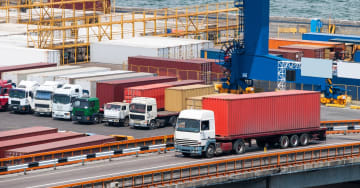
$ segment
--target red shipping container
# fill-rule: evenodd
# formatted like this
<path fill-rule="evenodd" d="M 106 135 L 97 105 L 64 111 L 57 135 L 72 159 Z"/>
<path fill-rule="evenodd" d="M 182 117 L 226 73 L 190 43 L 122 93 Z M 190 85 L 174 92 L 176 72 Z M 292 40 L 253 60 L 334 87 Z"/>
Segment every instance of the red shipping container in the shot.
<path fill-rule="evenodd" d="M 69 132 L 61 132 L 59 133 L 55 133 L 30 137 L 15 139 L 0 142 L 0 157 L 5 157 L 5 151 L 8 150 L 18 148 L 31 146 L 41 144 L 64 140 L 85 136 L 85 135 L 81 133 Z"/>
<path fill-rule="evenodd" d="M 111 6 L 111 1 L 109 0 L 104 1 L 89 2 L 82 3 L 81 1 L 78 3 L 68 3 L 61 5 L 55 5 L 52 7 L 56 8 L 73 9 L 78 10 L 95 11 L 93 10 L 100 11 L 104 11 L 104 7 L 104 5 L 106 9 L 105 10 L 107 12 Z M 68 1 L 72 1 L 70 0 L 54 0 L 54 2 Z M 95 10 L 94 7 L 94 2 L 95 2 Z M 84 7 L 85 4 L 85 9 Z"/>
<path fill-rule="evenodd" d="M 176 77 L 158 76 L 159 77 L 138 78 L 123 80 L 119 80 L 100 82 L 97 83 L 97 97 L 99 98 L 100 106 L 101 106 L 106 103 L 111 102 L 122 102 L 124 99 L 124 92 L 125 88 L 136 86 L 151 84 L 167 82 L 176 81 L 177 79 Z"/>
<path fill-rule="evenodd" d="M 57 128 L 45 127 L 38 126 L 36 127 L 31 127 L 27 128 L 4 131 L 0 132 L 0 141 L 15 139 L 28 137 L 41 135 L 55 133 L 59 130 Z"/>
<path fill-rule="evenodd" d="M 94 136 L 89 136 L 65 140 L 54 142 L 43 144 L 36 145 L 27 147 L 23 147 L 9 150 L 5 151 L 5 157 L 9 157 L 20 156 L 24 155 L 31 154 L 46 152 L 59 150 L 75 148 L 97 145 L 103 144 L 116 141 L 114 140 L 116 139 L 110 136 L 98 135 L 92 135 Z"/>
<path fill-rule="evenodd" d="M 324 58 L 325 56 L 325 49 L 328 49 L 332 47 L 328 46 L 323 46 L 307 45 L 293 44 L 295 45 L 281 46 L 278 48 L 282 49 L 291 50 L 295 50 L 303 52 L 303 57 L 314 58 Z"/>
<path fill-rule="evenodd" d="M 35 63 L 31 64 L 17 65 L 10 66 L 6 66 L 0 67 L 0 80 L 2 77 L 2 73 L 5 72 L 15 71 L 29 69 L 43 68 L 48 67 L 56 66 L 56 64 L 52 63 Z"/>
<path fill-rule="evenodd" d="M 320 127 L 320 92 L 307 91 L 290 90 L 288 91 L 270 92 L 250 94 L 236 95 L 236 94 L 207 97 L 203 99 L 203 109 L 211 110 L 214 111 L 216 128 L 215 134 L 220 137 L 225 137 L 257 134 L 274 133 L 279 133 L 282 131 L 307 129 Z"/>
<path fill-rule="evenodd" d="M 164 109 L 165 105 L 165 89 L 170 87 L 174 87 L 187 85 L 198 84 L 203 84 L 204 82 L 200 80 L 185 80 L 181 81 L 169 82 L 154 84 L 144 85 L 126 88 L 125 89 L 124 93 L 126 102 L 130 103 L 132 98 L 137 97 L 148 97 L 155 98 L 157 102 L 157 108 L 160 109 Z"/>
<path fill-rule="evenodd" d="M 269 49 L 269 53 L 272 54 L 278 54 L 283 56 L 281 57 L 288 59 L 301 62 L 301 57 L 303 56 L 303 52 L 295 50 L 276 49 Z"/>

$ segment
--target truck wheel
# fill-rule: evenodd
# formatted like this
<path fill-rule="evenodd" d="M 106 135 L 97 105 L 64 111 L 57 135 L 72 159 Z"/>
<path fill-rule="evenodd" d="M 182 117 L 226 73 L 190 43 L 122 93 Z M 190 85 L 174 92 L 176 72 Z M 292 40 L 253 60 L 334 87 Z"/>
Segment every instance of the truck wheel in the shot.
<path fill-rule="evenodd" d="M 298 135 L 292 135 L 290 138 L 290 145 L 291 147 L 295 147 L 299 145 L 299 139 Z"/>
<path fill-rule="evenodd" d="M 156 122 L 153 120 L 152 119 L 149 125 L 149 129 L 153 130 L 154 129 L 156 128 Z"/>
<path fill-rule="evenodd" d="M 98 124 L 99 124 L 100 121 L 98 116 L 94 116 L 93 121 L 93 123 Z"/>
<path fill-rule="evenodd" d="M 243 140 L 240 139 L 236 141 L 233 143 L 233 152 L 236 154 L 241 154 L 245 152 L 245 144 Z"/>
<path fill-rule="evenodd" d="M 289 145 L 289 140 L 288 136 L 281 136 L 279 140 L 280 148 L 283 149 L 287 148 Z"/>
<path fill-rule="evenodd" d="M 125 127 L 128 127 L 129 125 L 129 119 L 130 118 L 126 117 L 123 123 L 124 128 Z"/>
<path fill-rule="evenodd" d="M 204 154 L 206 158 L 210 158 L 214 157 L 215 151 L 215 147 L 213 145 L 209 145 L 205 152 L 205 154 Z"/>
<path fill-rule="evenodd" d="M 309 144 L 309 141 L 310 139 L 308 134 L 304 133 L 305 134 L 301 134 L 300 137 L 300 145 L 305 146 Z"/>

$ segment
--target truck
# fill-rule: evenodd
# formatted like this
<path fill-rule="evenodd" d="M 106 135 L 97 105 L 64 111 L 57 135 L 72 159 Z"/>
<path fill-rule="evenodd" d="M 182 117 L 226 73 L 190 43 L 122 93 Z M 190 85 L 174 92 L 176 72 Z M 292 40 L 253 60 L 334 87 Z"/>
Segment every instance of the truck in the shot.
<path fill-rule="evenodd" d="M 175 126 L 177 118 L 179 114 L 179 112 L 168 111 L 164 111 L 158 110 L 156 100 L 155 98 L 143 97 L 134 97 L 136 98 L 132 98 L 130 106 L 130 119 L 129 124 L 131 128 L 143 127 L 146 128 L 153 129 L 157 128 L 164 127 L 167 125 Z"/>
<path fill-rule="evenodd" d="M 129 125 L 129 103 L 121 102 L 112 102 L 104 105 L 104 117 L 103 121 L 107 123 L 107 125 L 111 126 L 114 125 L 123 125 L 124 127 L 128 127 Z"/>
<path fill-rule="evenodd" d="M 8 102 L 9 108 L 12 112 L 31 113 L 33 112 L 34 108 L 34 94 L 36 90 L 40 85 L 35 81 L 21 81 L 17 87 L 10 90 L 9 96 L 9 100 Z"/>
<path fill-rule="evenodd" d="M 51 116 L 52 114 L 52 101 L 53 95 L 55 91 L 57 88 L 61 88 L 63 84 L 59 82 L 51 81 L 47 81 L 42 85 L 41 85 L 36 89 L 34 103 L 35 108 L 34 111 L 36 115 L 46 115 Z"/>
<path fill-rule="evenodd" d="M 8 105 L 9 93 L 12 88 L 16 86 L 17 85 L 13 84 L 11 80 L 0 80 L 0 110 L 2 111 L 6 111 L 8 109 Z"/>
<path fill-rule="evenodd" d="M 199 110 L 184 110 L 180 112 L 174 134 L 176 152 L 181 152 L 184 156 L 197 155 L 201 155 L 208 158 L 227 152 L 232 152 L 236 154 L 245 153 L 246 142 L 250 148 L 253 140 L 255 140 L 259 148 L 279 146 L 281 148 L 301 146 L 305 146 L 309 144 L 311 140 L 326 140 L 326 128 L 320 127 L 320 96 L 319 92 L 292 90 L 294 91 L 284 91 L 237 95 L 233 94 L 203 98 L 203 109 Z"/>
<path fill-rule="evenodd" d="M 52 103 L 53 110 L 52 113 L 52 118 L 55 119 L 63 119 L 72 120 L 72 117 L 73 103 L 77 97 L 78 98 L 82 97 L 85 92 L 80 85 L 68 84 L 64 84 L 63 87 L 56 89 L 53 96 Z"/>
<path fill-rule="evenodd" d="M 104 113 L 100 112 L 99 99 L 94 97 L 91 98 L 87 97 L 82 97 L 74 100 L 73 105 L 72 117 L 72 121 L 82 123 L 101 123 L 103 118 L 103 114 Z"/>

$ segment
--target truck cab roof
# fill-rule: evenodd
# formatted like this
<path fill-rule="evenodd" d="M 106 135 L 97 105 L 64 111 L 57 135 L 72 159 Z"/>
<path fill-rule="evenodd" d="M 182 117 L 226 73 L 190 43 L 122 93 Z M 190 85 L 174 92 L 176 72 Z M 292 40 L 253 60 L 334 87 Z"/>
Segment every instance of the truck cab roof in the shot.
<path fill-rule="evenodd" d="M 34 81 L 23 81 L 25 80 L 21 81 L 19 85 L 15 88 L 17 89 L 21 89 L 27 91 L 29 91 L 36 88 L 40 86 L 38 82 Z"/>
<path fill-rule="evenodd" d="M 156 104 L 156 100 L 155 98 L 141 97 L 136 97 L 132 99 L 131 103 L 144 104 L 150 105 L 154 105 Z"/>
<path fill-rule="evenodd" d="M 201 120 L 205 120 L 214 119 L 214 112 L 209 110 L 194 110 L 190 109 L 192 110 L 184 110 L 180 112 L 179 118 L 192 119 Z"/>
<path fill-rule="evenodd" d="M 86 97 L 81 97 L 76 100 L 89 101 L 99 101 L 99 99 L 94 97 L 90 98 Z"/>
<path fill-rule="evenodd" d="M 106 104 L 115 105 L 128 105 L 128 103 L 122 102 L 111 102 Z"/>
<path fill-rule="evenodd" d="M 51 81 L 47 81 L 42 85 L 41 85 L 36 89 L 39 91 L 53 91 L 58 88 L 62 86 L 63 85 L 59 82 Z"/>
<path fill-rule="evenodd" d="M 77 94 L 82 94 L 82 89 L 80 85 L 66 84 L 64 86 L 55 90 L 55 93 L 58 94 L 71 95 L 76 93 Z M 78 92 L 75 91 L 78 90 Z"/>

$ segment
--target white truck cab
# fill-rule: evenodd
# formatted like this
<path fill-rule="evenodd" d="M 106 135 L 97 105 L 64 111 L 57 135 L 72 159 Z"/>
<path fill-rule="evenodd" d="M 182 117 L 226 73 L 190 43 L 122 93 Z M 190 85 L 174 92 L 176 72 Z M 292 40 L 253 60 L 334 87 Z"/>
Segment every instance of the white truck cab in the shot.
<path fill-rule="evenodd" d="M 124 128 L 125 127 L 129 126 L 129 103 L 119 102 L 112 102 L 104 105 L 104 117 L 103 121 L 107 122 L 108 125 L 114 125 L 123 124 Z"/>
<path fill-rule="evenodd" d="M 33 81 L 21 81 L 17 87 L 13 89 L 10 90 L 9 99 L 9 106 L 11 111 L 18 112 L 25 112 L 29 113 L 33 112 L 34 106 L 34 94 L 39 85 L 37 82 Z"/>
<path fill-rule="evenodd" d="M 175 141 L 175 151 L 183 153 L 186 157 L 186 155 L 195 154 L 201 155 L 205 150 L 209 144 L 215 144 L 216 140 L 215 139 L 215 129 L 214 112 L 207 110 L 182 110 L 179 116 L 177 122 L 174 135 Z"/>
<path fill-rule="evenodd" d="M 72 111 L 73 107 L 72 103 L 75 99 L 83 96 L 83 91 L 81 86 L 80 85 L 66 84 L 60 88 L 56 89 L 53 96 L 52 105 L 53 109 L 52 116 L 54 119 L 58 118 L 63 119 L 67 119 L 71 120 L 72 118 Z"/>
<path fill-rule="evenodd" d="M 47 115 L 51 115 L 52 113 L 52 101 L 53 95 L 55 91 L 57 88 L 61 88 L 63 84 L 59 82 L 53 81 L 46 81 L 45 83 L 36 89 L 34 102 L 35 110 L 34 110 L 36 114 Z"/>

